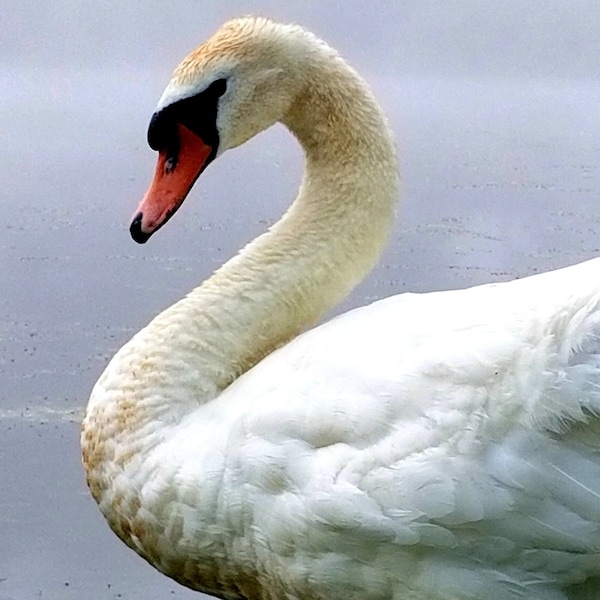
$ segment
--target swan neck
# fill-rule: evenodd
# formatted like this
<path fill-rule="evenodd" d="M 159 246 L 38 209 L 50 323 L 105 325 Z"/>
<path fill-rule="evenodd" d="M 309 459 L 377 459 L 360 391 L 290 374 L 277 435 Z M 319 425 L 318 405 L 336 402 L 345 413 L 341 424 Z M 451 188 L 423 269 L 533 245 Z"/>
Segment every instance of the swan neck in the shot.
<path fill-rule="evenodd" d="M 305 87 L 282 120 L 303 146 L 306 164 L 304 178 L 297 198 L 280 221 L 252 242 L 184 300 L 186 317 L 183 326 L 190 332 L 190 323 L 196 323 L 193 362 L 198 365 L 198 343 L 201 347 L 204 398 L 195 397 L 196 402 L 208 401 L 266 356 L 316 322 L 323 313 L 341 301 L 376 263 L 388 239 L 393 220 L 397 190 L 397 170 L 394 143 L 383 113 L 363 80 L 339 58 L 326 69 L 322 64 L 306 75 L 311 84 Z"/>
<path fill-rule="evenodd" d="M 321 63 L 305 76 L 311 83 L 299 94 L 282 121 L 302 145 L 306 163 L 303 181 L 297 197 L 282 219 L 225 265 L 197 291 L 200 296 L 216 288 L 231 301 L 231 306 L 221 305 L 221 316 L 231 311 L 238 315 L 236 342 L 226 360 L 236 367 L 219 386 L 226 385 L 271 352 L 315 323 L 323 313 L 341 301 L 372 268 L 379 258 L 389 237 L 394 216 L 398 184 L 396 156 L 393 138 L 382 111 L 364 81 L 338 57 L 327 70 Z"/>
<path fill-rule="evenodd" d="M 139 418 L 145 422 L 166 421 L 174 425 L 191 411 L 215 398 L 236 379 L 276 349 L 316 322 L 322 314 L 343 299 L 377 261 L 387 241 L 393 220 L 397 187 L 396 161 L 392 137 L 381 110 L 363 81 L 340 59 L 336 59 L 328 72 L 322 65 L 307 77 L 312 83 L 305 87 L 282 120 L 303 146 L 306 163 L 305 175 L 297 198 L 279 222 L 249 244 L 189 295 L 159 315 L 121 350 L 99 383 L 101 391 L 112 380 L 128 377 L 131 363 L 138 362 L 145 373 L 162 373 L 170 376 L 145 378 L 135 383 Z M 141 389 L 145 381 L 151 381 L 151 394 Z"/>

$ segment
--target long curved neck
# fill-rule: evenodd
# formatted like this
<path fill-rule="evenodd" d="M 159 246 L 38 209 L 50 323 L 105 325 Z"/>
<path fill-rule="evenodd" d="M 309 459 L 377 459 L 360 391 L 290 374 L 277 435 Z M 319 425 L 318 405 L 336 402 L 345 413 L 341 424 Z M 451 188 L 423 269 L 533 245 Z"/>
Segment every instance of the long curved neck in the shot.
<path fill-rule="evenodd" d="M 381 110 L 363 81 L 342 61 L 334 72 L 318 68 L 310 77 L 311 85 L 295 102 L 282 121 L 299 140 L 305 152 L 306 170 L 298 197 L 284 216 L 274 227 L 251 243 L 183 301 L 179 308 L 185 313 L 184 325 L 187 329 L 192 321 L 199 328 L 196 339 L 203 339 L 203 356 L 212 358 L 205 363 L 206 378 L 212 378 L 208 397 L 221 390 L 265 356 L 315 322 L 323 313 L 341 300 L 375 264 L 389 236 L 397 193 L 397 167 L 393 141 Z"/>
<path fill-rule="evenodd" d="M 339 58 L 327 70 L 320 65 L 307 75 L 308 84 L 282 120 L 299 140 L 305 150 L 306 170 L 298 197 L 280 221 L 250 244 L 189 295 L 159 315 L 122 350 L 129 368 L 137 361 L 145 373 L 161 372 L 165 376 L 140 378 L 139 386 L 152 386 L 150 394 L 141 389 L 136 394 L 147 423 L 150 419 L 176 423 L 188 412 L 217 396 L 224 388 L 268 354 L 312 324 L 329 308 L 341 300 L 374 265 L 387 241 L 393 219 L 397 185 L 396 161 L 393 141 L 381 110 L 363 81 Z M 176 394 L 168 386 L 177 387 Z"/>

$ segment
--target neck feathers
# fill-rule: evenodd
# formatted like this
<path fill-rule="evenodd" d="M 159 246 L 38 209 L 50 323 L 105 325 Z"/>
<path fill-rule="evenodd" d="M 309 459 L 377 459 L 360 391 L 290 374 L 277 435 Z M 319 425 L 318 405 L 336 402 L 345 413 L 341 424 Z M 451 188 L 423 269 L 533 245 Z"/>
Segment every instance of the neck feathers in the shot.
<path fill-rule="evenodd" d="M 326 311 L 342 299 L 375 264 L 390 234 L 397 190 L 396 159 L 392 137 L 381 110 L 362 79 L 332 51 L 308 63 L 303 75 L 307 81 L 283 120 L 305 149 L 306 171 L 298 197 L 281 220 L 266 233 L 256 239 L 186 297 L 159 315 L 117 354 L 94 390 L 88 411 L 112 397 L 114 391 L 133 386 L 138 421 L 128 426 L 158 421 L 174 424 L 196 407 L 213 399 L 229 384 L 263 358 L 313 324 Z M 139 381 L 131 383 L 132 369 L 139 371 Z"/>

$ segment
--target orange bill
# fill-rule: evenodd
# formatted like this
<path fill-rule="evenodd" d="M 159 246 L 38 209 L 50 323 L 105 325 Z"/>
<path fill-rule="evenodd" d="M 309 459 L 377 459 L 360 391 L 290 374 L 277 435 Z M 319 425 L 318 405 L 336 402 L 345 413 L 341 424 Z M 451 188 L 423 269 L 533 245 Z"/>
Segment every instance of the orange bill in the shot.
<path fill-rule="evenodd" d="M 212 150 L 200 137 L 183 125 L 177 123 L 177 129 L 179 146 L 176 157 L 169 156 L 167 150 L 160 150 L 153 181 L 141 202 L 136 212 L 130 227 L 131 235 L 136 242 L 143 243 L 173 215 L 186 197 L 208 159 Z"/>

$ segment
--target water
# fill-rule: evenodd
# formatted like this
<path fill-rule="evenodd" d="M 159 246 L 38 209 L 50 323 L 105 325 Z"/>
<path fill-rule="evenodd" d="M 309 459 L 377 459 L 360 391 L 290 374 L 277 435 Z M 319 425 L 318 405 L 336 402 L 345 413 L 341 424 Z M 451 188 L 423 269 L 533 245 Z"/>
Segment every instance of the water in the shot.
<path fill-rule="evenodd" d="M 208 7 L 192 1 L 166 5 L 158 2 L 79 4 L 62 1 L 46 8 L 34 3 L 4 4 L 0 36 L 0 115 L 2 119 L 0 233 L 0 600 L 199 597 L 156 573 L 119 542 L 108 529 L 85 489 L 78 448 L 78 423 L 90 389 L 113 352 L 160 310 L 174 302 L 278 216 L 293 196 L 302 171 L 301 152 L 280 126 L 219 159 L 203 176 L 177 216 L 145 246 L 134 245 L 127 232 L 129 218 L 152 176 L 155 155 L 144 144 L 147 121 L 176 61 L 230 16 L 249 12 L 245 3 L 231 1 Z M 593 2 L 506 3 L 492 10 L 487 3 L 468 2 L 444 6 L 437 2 L 377 3 L 344 2 L 288 4 L 253 2 L 253 11 L 302 23 L 330 41 L 365 75 L 386 109 L 400 144 L 403 198 L 394 238 L 380 265 L 337 311 L 394 293 L 452 288 L 508 279 L 577 262 L 600 254 L 600 44 L 595 33 L 600 25 L 600 6 Z"/>

